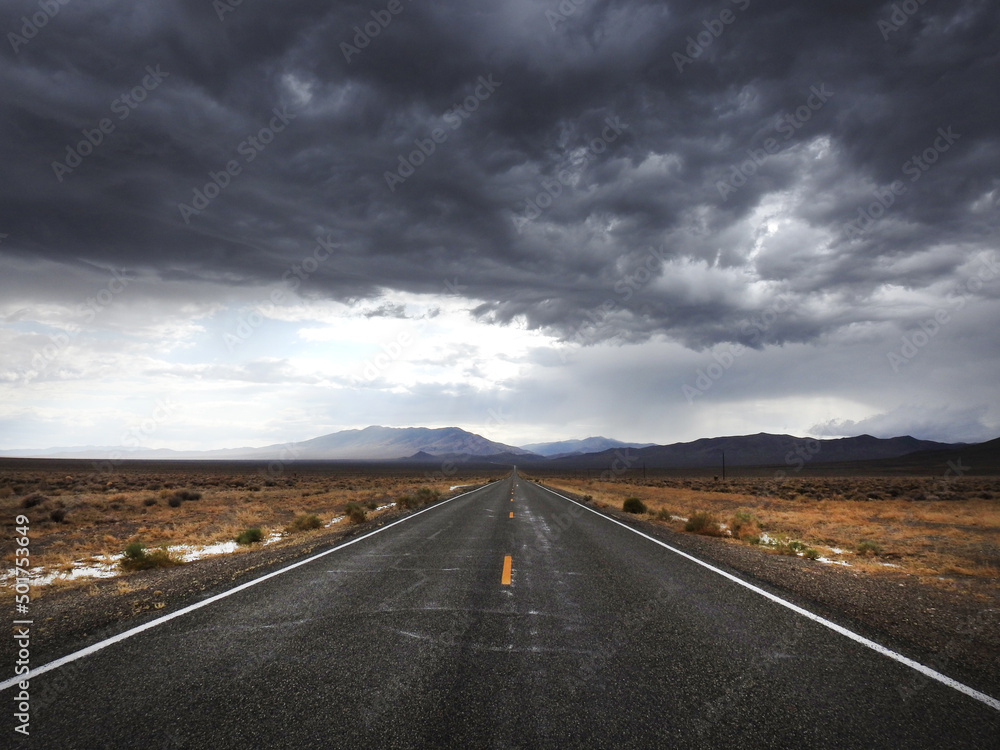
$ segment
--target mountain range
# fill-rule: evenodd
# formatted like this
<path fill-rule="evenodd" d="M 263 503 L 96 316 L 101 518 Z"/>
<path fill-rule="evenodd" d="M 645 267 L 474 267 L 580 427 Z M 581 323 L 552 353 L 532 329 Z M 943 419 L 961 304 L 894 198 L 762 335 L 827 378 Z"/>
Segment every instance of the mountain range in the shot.
<path fill-rule="evenodd" d="M 822 440 L 764 433 L 754 435 L 705 438 L 689 442 L 652 446 L 624 452 L 617 448 L 579 456 L 553 459 L 553 463 L 562 463 L 575 468 L 607 468 L 617 459 L 633 467 L 644 465 L 648 468 L 698 468 L 721 467 L 724 459 L 727 466 L 782 465 L 796 468 L 808 463 L 844 462 L 895 458 L 919 451 L 954 449 L 963 445 L 921 440 L 907 436 L 883 439 L 865 435 L 854 437 Z"/>
<path fill-rule="evenodd" d="M 1 451 L 6 457 L 29 457 L 107 459 L 111 453 L 121 453 L 124 458 L 138 459 L 271 460 L 384 460 L 406 458 L 422 452 L 430 458 L 450 456 L 492 456 L 497 455 L 530 456 L 534 454 L 524 449 L 495 442 L 456 427 L 440 428 L 398 428 L 371 426 L 363 429 L 346 430 L 303 441 L 257 447 L 247 447 L 201 451 L 177 451 L 166 449 L 128 449 L 112 447 L 57 448 L 40 451 Z"/>
<path fill-rule="evenodd" d="M 580 469 L 606 469 L 614 465 L 632 468 L 720 468 L 724 460 L 727 466 L 785 466 L 796 469 L 808 463 L 834 463 L 895 460 L 908 456 L 926 455 L 943 462 L 956 451 L 974 448 L 985 457 L 996 454 L 1000 440 L 973 446 L 921 440 L 907 436 L 884 439 L 865 435 L 855 437 L 821 440 L 763 433 L 754 435 L 719 437 L 665 445 L 629 443 L 602 437 L 515 446 L 497 442 L 456 427 L 438 428 L 398 428 L 373 426 L 362 429 L 346 430 L 303 441 L 265 446 L 203 451 L 88 446 L 84 447 L 0 451 L 6 457 L 98 459 L 119 458 L 154 460 L 174 459 L 195 460 L 405 460 L 418 461 L 465 460 L 472 458 L 525 465 L 542 463 L 553 468 Z"/>
<path fill-rule="evenodd" d="M 638 448 L 649 447 L 656 444 L 646 443 L 628 443 L 603 437 L 591 437 L 583 439 L 558 441 L 554 442 L 529 444 L 520 447 L 526 450 L 544 457 L 553 458 L 571 456 L 624 448 Z"/>

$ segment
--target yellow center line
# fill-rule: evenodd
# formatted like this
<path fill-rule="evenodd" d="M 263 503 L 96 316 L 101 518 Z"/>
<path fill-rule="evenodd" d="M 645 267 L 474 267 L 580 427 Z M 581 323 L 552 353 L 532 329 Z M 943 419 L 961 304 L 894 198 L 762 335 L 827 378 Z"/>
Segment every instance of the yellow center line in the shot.
<path fill-rule="evenodd" d="M 513 518 L 514 516 L 513 511 L 511 511 L 509 515 L 509 518 Z"/>
<path fill-rule="evenodd" d="M 512 556 L 505 556 L 504 565 L 501 581 L 502 585 L 510 585 L 511 581 L 512 561 Z"/>

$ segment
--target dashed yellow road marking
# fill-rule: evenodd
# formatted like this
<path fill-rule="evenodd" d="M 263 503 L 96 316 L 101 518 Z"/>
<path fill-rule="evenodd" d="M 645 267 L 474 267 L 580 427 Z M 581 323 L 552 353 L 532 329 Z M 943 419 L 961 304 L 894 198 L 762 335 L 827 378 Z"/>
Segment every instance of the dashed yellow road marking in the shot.
<path fill-rule="evenodd" d="M 509 515 L 509 518 L 513 518 L 514 516 L 514 514 L 512 510 Z"/>
<path fill-rule="evenodd" d="M 512 556 L 505 556 L 504 565 L 501 581 L 502 585 L 510 585 L 511 581 L 512 561 Z"/>

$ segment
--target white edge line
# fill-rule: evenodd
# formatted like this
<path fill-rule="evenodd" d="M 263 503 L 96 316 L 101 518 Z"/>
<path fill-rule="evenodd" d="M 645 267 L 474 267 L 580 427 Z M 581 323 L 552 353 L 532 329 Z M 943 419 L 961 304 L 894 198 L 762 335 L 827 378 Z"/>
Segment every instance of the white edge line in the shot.
<path fill-rule="evenodd" d="M 304 559 L 215 595 L 135 627 L 31 670 L 27 673 L 10 678 L 0 683 L 0 692 L 14 686 L 23 681 L 29 681 L 40 675 L 90 655 L 107 647 L 181 616 L 225 598 L 289 571 L 347 547 L 413 518 L 421 514 L 438 508 L 452 501 L 486 488 L 495 482 L 489 484 L 453 497 L 400 519 L 325 551 Z"/>
<path fill-rule="evenodd" d="M 638 530 L 622 522 L 539 484 L 535 484 L 541 488 L 630 531 L 722 576 L 772 601 L 822 625 L 878 653 L 913 669 L 996 710 L 1000 711 L 1000 701 L 873 641 L 773 594 Z"/>

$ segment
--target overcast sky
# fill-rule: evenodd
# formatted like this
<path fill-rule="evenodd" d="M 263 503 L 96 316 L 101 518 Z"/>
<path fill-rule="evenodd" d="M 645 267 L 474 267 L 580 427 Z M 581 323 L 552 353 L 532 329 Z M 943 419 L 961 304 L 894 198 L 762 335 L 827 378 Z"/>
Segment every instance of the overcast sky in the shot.
<path fill-rule="evenodd" d="M 999 436 L 1000 310 L 1000 4 L 991 1 L 745 0 L 643 2 L 588 0 L 326 2 L 318 0 L 8 0 L 0 6 L 0 170 L 0 448 L 134 444 L 182 449 L 265 445 L 369 425 L 461 427 L 513 444 L 597 435 L 660 443 L 762 431 L 818 436 L 906 434 L 945 441 L 981 441 Z"/>

